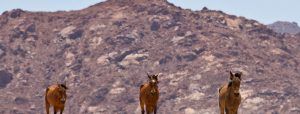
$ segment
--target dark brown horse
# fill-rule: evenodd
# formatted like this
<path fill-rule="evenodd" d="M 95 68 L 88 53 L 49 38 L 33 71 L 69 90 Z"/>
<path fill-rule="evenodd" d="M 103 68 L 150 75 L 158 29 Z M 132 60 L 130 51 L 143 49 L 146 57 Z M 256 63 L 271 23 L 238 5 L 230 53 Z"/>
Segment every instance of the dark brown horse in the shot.
<path fill-rule="evenodd" d="M 146 110 L 147 114 L 154 112 L 154 114 L 156 114 L 157 110 L 157 104 L 159 97 L 159 92 L 157 84 L 158 84 L 158 75 L 151 75 L 147 74 L 148 76 L 148 82 L 140 86 L 140 105 L 142 114 L 144 114 L 145 113 L 144 106 L 146 106 Z"/>
<path fill-rule="evenodd" d="M 226 84 L 219 88 L 219 103 L 220 113 L 223 114 L 225 109 L 226 114 L 236 114 L 238 113 L 238 109 L 241 102 L 241 96 L 239 90 L 240 89 L 241 77 L 242 73 L 237 73 L 233 74 L 230 70 L 230 79 L 229 83 Z"/>
<path fill-rule="evenodd" d="M 57 114 L 58 111 L 60 111 L 60 114 L 62 114 L 64 110 L 66 99 L 67 98 L 66 91 L 68 88 L 67 89 L 66 84 L 57 84 L 49 86 L 46 90 L 45 97 L 46 113 L 49 114 L 49 109 L 51 105 L 54 107 L 54 114 Z"/>

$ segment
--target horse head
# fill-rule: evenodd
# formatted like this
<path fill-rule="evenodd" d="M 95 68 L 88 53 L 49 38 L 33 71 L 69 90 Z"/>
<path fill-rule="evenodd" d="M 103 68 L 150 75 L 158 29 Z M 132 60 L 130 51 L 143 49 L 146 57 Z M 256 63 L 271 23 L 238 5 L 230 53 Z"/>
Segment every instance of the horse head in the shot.
<path fill-rule="evenodd" d="M 228 86 L 231 88 L 232 88 L 233 92 L 233 93 L 235 96 L 239 96 L 241 94 L 239 92 L 241 80 L 242 73 L 241 72 L 235 73 L 233 74 L 230 70 L 230 81 Z"/>
<path fill-rule="evenodd" d="M 66 93 L 67 88 L 68 89 L 65 83 L 63 84 L 58 84 L 58 92 L 59 96 L 58 96 L 61 103 L 65 103 L 66 101 L 67 96 Z"/>

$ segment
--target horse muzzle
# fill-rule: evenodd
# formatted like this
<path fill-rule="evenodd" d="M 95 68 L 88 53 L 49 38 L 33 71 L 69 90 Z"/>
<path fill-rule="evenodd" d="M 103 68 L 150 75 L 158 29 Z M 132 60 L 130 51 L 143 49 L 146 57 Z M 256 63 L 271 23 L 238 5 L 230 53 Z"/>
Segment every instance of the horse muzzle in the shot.
<path fill-rule="evenodd" d="M 61 99 L 61 101 L 60 99 L 61 103 L 65 103 L 66 101 L 66 99 Z"/>
<path fill-rule="evenodd" d="M 238 92 L 233 94 L 236 96 L 239 96 L 241 94 Z"/>
<path fill-rule="evenodd" d="M 156 90 L 151 90 L 151 94 L 157 93 L 156 92 Z"/>

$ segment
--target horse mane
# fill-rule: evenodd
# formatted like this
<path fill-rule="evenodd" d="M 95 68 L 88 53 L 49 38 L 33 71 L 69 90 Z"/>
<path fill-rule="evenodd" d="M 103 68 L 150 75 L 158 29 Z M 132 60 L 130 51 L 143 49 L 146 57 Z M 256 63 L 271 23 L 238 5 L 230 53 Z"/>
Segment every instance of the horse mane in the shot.
<path fill-rule="evenodd" d="M 140 89 L 142 89 L 144 85 L 143 83 L 140 87 Z"/>
<path fill-rule="evenodd" d="M 232 86 L 233 81 L 231 81 L 233 80 L 229 81 L 228 86 L 228 88 Z"/>
<path fill-rule="evenodd" d="M 225 86 L 223 86 L 219 88 L 219 94 L 221 90 L 221 89 Z"/>

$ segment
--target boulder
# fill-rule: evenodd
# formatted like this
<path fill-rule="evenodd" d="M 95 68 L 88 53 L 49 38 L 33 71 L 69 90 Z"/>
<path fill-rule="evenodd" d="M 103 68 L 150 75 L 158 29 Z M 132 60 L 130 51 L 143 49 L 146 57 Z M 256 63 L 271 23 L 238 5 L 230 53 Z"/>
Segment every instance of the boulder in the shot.
<path fill-rule="evenodd" d="M 13 79 L 13 74 L 9 73 L 8 71 L 2 70 L 0 72 L 0 89 L 2 89 L 6 87 Z"/>

